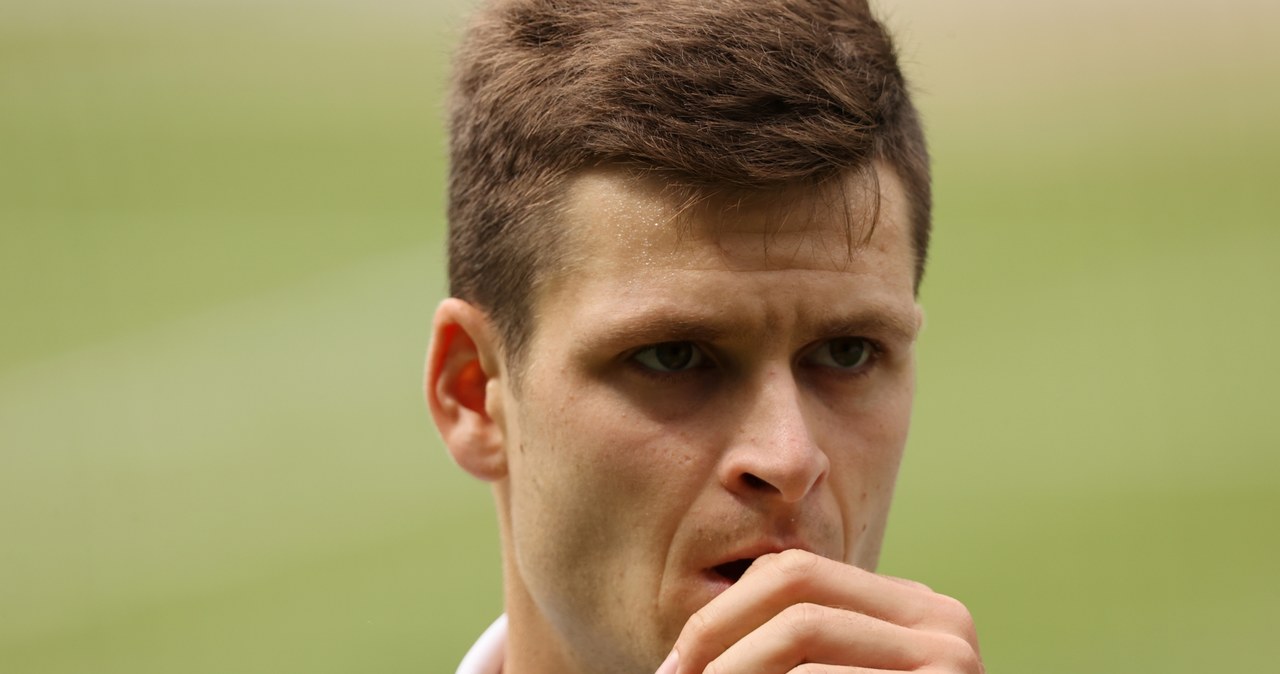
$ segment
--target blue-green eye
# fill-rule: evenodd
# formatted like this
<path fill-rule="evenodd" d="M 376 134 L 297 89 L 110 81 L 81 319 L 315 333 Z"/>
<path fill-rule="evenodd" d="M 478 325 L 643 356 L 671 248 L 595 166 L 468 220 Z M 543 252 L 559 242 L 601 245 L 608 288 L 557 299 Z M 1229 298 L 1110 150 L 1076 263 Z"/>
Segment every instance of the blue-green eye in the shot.
<path fill-rule="evenodd" d="M 705 362 L 706 358 L 700 349 L 691 342 L 667 342 L 644 348 L 633 355 L 634 360 L 650 370 L 661 372 L 676 372 L 692 369 L 700 366 Z"/>
<path fill-rule="evenodd" d="M 809 354 L 808 358 L 812 363 L 822 366 L 845 370 L 855 370 L 866 366 L 875 355 L 876 347 L 870 340 L 860 337 L 842 337 L 829 340 L 820 345 Z"/>

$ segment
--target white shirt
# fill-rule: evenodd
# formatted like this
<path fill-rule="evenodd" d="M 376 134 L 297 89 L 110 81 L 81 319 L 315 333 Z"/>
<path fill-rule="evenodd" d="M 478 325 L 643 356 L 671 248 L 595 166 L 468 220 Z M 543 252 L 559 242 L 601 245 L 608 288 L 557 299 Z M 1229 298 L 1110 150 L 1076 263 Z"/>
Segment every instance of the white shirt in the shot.
<path fill-rule="evenodd" d="M 507 623 L 507 617 L 504 613 L 492 624 L 486 629 L 464 657 L 456 671 L 456 674 L 501 674 L 504 659 L 508 628 Z"/>

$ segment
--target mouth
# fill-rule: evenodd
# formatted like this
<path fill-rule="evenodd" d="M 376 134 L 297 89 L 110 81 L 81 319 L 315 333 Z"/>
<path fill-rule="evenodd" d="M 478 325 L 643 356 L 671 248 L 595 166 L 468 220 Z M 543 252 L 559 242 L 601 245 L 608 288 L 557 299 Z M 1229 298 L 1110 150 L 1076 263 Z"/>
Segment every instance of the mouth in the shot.
<path fill-rule="evenodd" d="M 726 580 L 731 584 L 735 583 L 740 579 L 755 560 L 757 558 L 751 557 L 733 560 L 710 568 L 715 575 Z"/>
<path fill-rule="evenodd" d="M 791 549 L 814 551 L 805 541 L 797 539 L 788 539 L 784 540 L 767 540 L 745 545 L 717 560 L 709 560 L 720 562 L 703 568 L 704 577 L 723 589 L 736 584 L 759 558 Z"/>

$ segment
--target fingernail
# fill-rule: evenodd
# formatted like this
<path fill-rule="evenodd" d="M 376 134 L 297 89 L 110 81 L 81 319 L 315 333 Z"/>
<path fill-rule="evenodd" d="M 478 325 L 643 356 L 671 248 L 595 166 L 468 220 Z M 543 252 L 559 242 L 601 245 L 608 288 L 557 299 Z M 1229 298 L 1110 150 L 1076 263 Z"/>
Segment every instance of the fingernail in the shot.
<path fill-rule="evenodd" d="M 678 652 L 673 650 L 656 672 L 655 674 L 675 674 L 678 670 Z"/>

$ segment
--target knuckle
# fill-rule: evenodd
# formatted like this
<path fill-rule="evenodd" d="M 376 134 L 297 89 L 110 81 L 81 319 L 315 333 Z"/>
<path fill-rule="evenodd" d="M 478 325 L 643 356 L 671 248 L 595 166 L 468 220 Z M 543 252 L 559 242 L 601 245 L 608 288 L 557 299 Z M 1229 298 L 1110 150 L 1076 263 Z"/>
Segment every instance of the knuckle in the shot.
<path fill-rule="evenodd" d="M 801 550 L 790 549 L 779 553 L 771 561 L 771 567 L 780 577 L 784 586 L 790 589 L 797 589 L 807 586 L 811 581 L 819 560 L 816 556 Z"/>
<path fill-rule="evenodd" d="M 937 659 L 962 672 L 976 672 L 981 671 L 981 661 L 973 645 L 962 637 L 951 635 L 943 635 L 937 643 Z"/>
<path fill-rule="evenodd" d="M 810 603 L 799 603 L 788 606 L 778 616 L 796 641 L 802 643 L 808 640 L 823 622 L 823 607 Z"/>
<path fill-rule="evenodd" d="M 682 656 L 693 657 L 712 649 L 716 646 L 711 643 L 715 632 L 714 621 L 704 608 L 696 612 L 688 619 L 676 645 Z"/>
<path fill-rule="evenodd" d="M 967 633 L 971 631 L 973 623 L 972 615 L 966 605 L 957 599 L 946 595 L 937 594 L 930 610 L 930 622 L 952 630 L 958 630 L 962 633 Z"/>
<path fill-rule="evenodd" d="M 694 670 L 709 674 L 732 668 L 719 660 L 723 654 L 733 646 L 734 638 L 731 633 L 726 633 L 732 627 L 726 623 L 727 616 L 712 606 L 705 606 L 688 617 L 674 647 L 680 654 L 682 666 L 702 667 Z"/>

